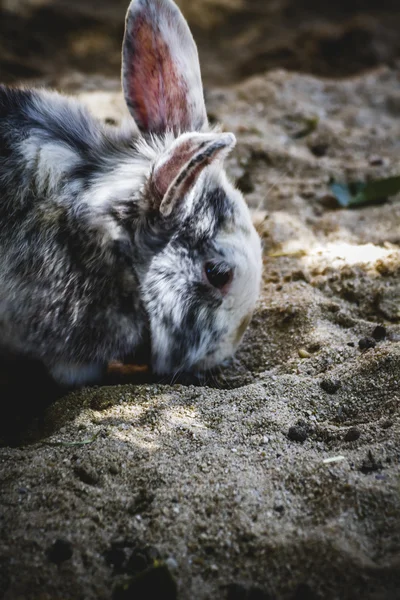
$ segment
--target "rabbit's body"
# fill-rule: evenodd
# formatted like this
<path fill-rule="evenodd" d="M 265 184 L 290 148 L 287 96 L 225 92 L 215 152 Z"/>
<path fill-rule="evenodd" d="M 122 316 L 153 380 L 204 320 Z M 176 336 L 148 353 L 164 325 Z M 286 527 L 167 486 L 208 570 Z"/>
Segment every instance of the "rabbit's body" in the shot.
<path fill-rule="evenodd" d="M 228 183 L 220 161 L 235 143 L 232 134 L 208 132 L 201 86 L 196 69 L 173 76 L 174 52 L 166 53 L 164 38 L 170 41 L 174 29 L 197 57 L 186 23 L 171 0 L 134 0 L 129 8 L 124 46 L 124 85 L 127 102 L 142 131 L 110 128 L 97 121 L 77 101 L 44 91 L 0 89 L 0 343 L 4 348 L 41 359 L 56 379 L 62 383 L 77 384 L 97 379 L 107 361 L 130 355 L 143 340 L 151 341 L 153 366 L 158 373 L 214 366 L 232 354 L 249 320 L 258 291 L 261 266 L 260 244 L 242 196 Z M 160 61 L 160 49 L 149 55 L 146 40 L 154 38 L 154 19 L 161 19 L 166 31 L 160 48 L 165 57 Z M 169 91 L 166 77 L 161 97 L 159 93 L 164 68 L 175 88 Z M 129 60 L 140 60 L 139 43 L 145 48 L 144 63 L 129 67 Z"/>
<path fill-rule="evenodd" d="M 102 214 L 108 199 L 126 200 L 142 185 L 144 173 L 149 170 L 149 161 L 135 150 L 135 138 L 119 135 L 104 127 L 75 102 L 53 93 L 10 90 L 0 87 L 0 337 L 2 345 L 41 359 L 51 368 L 64 364 L 81 365 L 86 372 L 88 364 L 101 365 L 108 360 L 126 355 L 135 347 L 144 335 L 146 319 L 139 292 L 138 278 L 134 266 L 139 263 L 133 246 L 127 237 L 119 235 L 117 218 Z M 102 198 L 99 204 L 97 190 L 100 184 Z"/>

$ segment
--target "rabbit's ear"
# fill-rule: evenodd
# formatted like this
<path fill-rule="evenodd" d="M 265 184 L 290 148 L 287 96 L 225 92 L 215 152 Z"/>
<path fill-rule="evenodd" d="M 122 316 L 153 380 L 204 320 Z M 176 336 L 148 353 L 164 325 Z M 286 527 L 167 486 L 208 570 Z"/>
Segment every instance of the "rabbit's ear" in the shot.
<path fill-rule="evenodd" d="M 128 8 L 123 48 L 123 57 L 122 80 L 126 103 L 140 130 L 144 133 L 161 134 L 171 129 L 177 135 L 186 131 L 200 131 L 207 122 L 197 49 L 189 28 L 179 9 L 172 0 L 133 0 Z"/>
<path fill-rule="evenodd" d="M 222 161 L 235 145 L 236 139 L 232 133 L 188 133 L 180 136 L 165 154 L 155 164 L 150 181 L 152 197 L 156 204 L 153 208 L 158 207 L 161 214 L 166 218 L 177 208 L 181 205 L 205 168 L 216 161 Z"/>

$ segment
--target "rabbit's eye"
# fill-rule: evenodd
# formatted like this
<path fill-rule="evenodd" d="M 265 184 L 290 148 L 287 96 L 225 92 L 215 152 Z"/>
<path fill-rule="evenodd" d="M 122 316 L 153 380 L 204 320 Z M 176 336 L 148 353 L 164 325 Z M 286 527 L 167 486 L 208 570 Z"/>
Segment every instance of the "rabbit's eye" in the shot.
<path fill-rule="evenodd" d="M 205 263 L 205 274 L 208 281 L 214 288 L 224 291 L 231 282 L 233 277 L 233 271 L 228 265 L 209 262 Z"/>

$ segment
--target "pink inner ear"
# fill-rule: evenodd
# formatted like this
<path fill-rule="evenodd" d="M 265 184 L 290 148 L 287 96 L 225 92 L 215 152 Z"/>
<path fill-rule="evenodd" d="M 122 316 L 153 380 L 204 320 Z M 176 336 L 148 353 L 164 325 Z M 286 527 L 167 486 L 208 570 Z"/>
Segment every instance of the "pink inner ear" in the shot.
<path fill-rule="evenodd" d="M 181 135 L 154 165 L 150 180 L 152 191 L 153 208 L 159 206 L 160 212 L 165 216 L 169 214 L 176 202 L 182 201 L 193 186 L 203 170 L 209 165 L 215 161 L 226 156 L 235 144 L 235 136 L 230 133 L 201 133 L 192 132 Z"/>
<path fill-rule="evenodd" d="M 173 180 L 175 179 L 183 167 L 190 159 L 195 151 L 193 144 L 189 139 L 179 145 L 176 151 L 172 153 L 170 157 L 160 166 L 155 171 L 153 175 L 153 184 L 160 197 L 163 198 Z"/>
<path fill-rule="evenodd" d="M 128 43 L 130 50 L 124 58 L 129 61 L 125 66 L 125 76 L 128 89 L 128 101 L 140 130 L 160 134 L 171 128 L 175 133 L 191 129 L 190 117 L 187 104 L 188 89 L 185 79 L 180 77 L 172 58 L 167 44 L 162 39 L 159 28 L 156 30 L 144 15 L 136 16 L 133 26 L 129 33 Z"/>

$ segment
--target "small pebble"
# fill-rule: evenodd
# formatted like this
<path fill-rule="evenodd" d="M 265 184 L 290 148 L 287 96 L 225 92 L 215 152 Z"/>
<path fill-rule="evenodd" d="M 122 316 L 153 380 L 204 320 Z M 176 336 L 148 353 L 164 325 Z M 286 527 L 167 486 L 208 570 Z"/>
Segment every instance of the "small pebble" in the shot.
<path fill-rule="evenodd" d="M 374 331 L 373 329 L 372 337 L 377 341 L 381 341 L 385 339 L 387 334 L 386 328 L 383 326 L 379 325 L 375 327 Z"/>
<path fill-rule="evenodd" d="M 312 145 L 311 144 L 310 149 L 314 156 L 318 157 L 322 157 L 326 155 L 328 148 L 328 144 L 324 143 L 316 143 Z"/>
<path fill-rule="evenodd" d="M 368 349 L 373 348 L 376 346 L 376 342 L 373 338 L 367 337 L 363 338 L 361 338 L 358 343 L 360 350 L 364 350 Z"/>
<path fill-rule="evenodd" d="M 321 388 L 326 392 L 330 394 L 333 394 L 337 392 L 341 386 L 341 382 L 337 379 L 325 378 L 320 383 Z"/>
<path fill-rule="evenodd" d="M 330 209 L 335 209 L 339 208 L 339 204 L 337 199 L 333 194 L 329 193 L 324 193 L 317 198 L 318 202 L 323 208 Z"/>
<path fill-rule="evenodd" d="M 61 539 L 57 539 L 51 547 L 47 549 L 47 554 L 48 560 L 56 564 L 59 564 L 71 558 L 73 553 L 72 545 L 69 541 Z"/>
<path fill-rule="evenodd" d="M 173 571 L 178 569 L 178 564 L 176 560 L 172 557 L 168 557 L 165 562 L 165 563 L 169 570 Z"/>
<path fill-rule="evenodd" d="M 349 442 L 355 441 L 360 438 L 361 433 L 359 429 L 355 427 L 350 427 L 346 433 L 344 437 L 344 441 Z"/>
<path fill-rule="evenodd" d="M 374 155 L 369 158 L 369 164 L 372 166 L 381 166 L 385 163 L 384 162 L 383 158 L 377 155 Z"/>
<path fill-rule="evenodd" d="M 307 348 L 308 351 L 312 353 L 317 352 L 321 349 L 321 344 L 318 342 L 312 342 Z"/>
<path fill-rule="evenodd" d="M 214 572 L 214 573 L 218 572 L 219 569 L 217 565 L 215 564 L 211 564 L 210 567 L 210 571 Z"/>
<path fill-rule="evenodd" d="M 302 442 L 303 442 L 307 439 L 308 435 L 308 428 L 303 425 L 297 424 L 298 425 L 291 426 L 288 431 L 288 438 L 293 441 Z"/>

